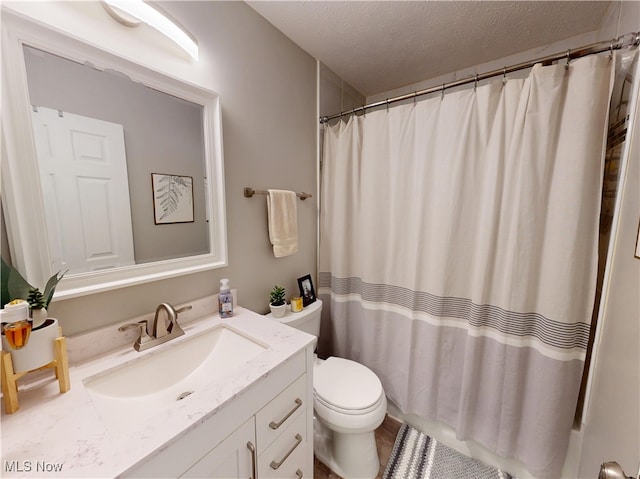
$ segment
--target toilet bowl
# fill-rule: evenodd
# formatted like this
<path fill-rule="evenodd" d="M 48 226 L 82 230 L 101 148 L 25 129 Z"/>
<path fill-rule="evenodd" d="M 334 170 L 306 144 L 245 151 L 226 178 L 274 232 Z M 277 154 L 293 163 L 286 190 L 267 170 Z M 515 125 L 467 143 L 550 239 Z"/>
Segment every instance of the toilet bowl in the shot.
<path fill-rule="evenodd" d="M 335 357 L 331 357 L 314 368 L 314 409 L 316 420 L 320 422 L 317 428 L 325 427 L 332 432 L 330 439 L 324 446 L 315 448 L 316 456 L 336 473 L 345 478 L 374 478 L 380 470 L 374 431 L 383 421 L 386 413 L 387 401 L 380 380 L 370 369 L 354 361 Z"/>
<path fill-rule="evenodd" d="M 317 458 L 337 474 L 346 479 L 357 478 L 375 478 L 379 469 L 379 461 L 376 447 L 374 430 L 383 422 L 386 412 L 387 402 L 381 382 L 374 372 L 362 364 L 344 358 L 330 357 L 325 360 L 316 359 L 313 372 L 314 400 L 314 452 Z M 282 318 L 270 318 L 317 336 L 319 332 L 322 302 L 317 300 L 300 312 L 295 313 L 290 311 Z"/>

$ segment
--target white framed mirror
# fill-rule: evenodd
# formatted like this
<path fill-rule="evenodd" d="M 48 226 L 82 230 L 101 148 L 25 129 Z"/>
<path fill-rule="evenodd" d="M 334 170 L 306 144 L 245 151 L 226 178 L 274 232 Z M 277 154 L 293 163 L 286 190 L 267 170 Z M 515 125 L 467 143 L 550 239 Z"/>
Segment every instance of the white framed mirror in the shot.
<path fill-rule="evenodd" d="M 214 92 L 152 70 L 3 11 L 2 26 L 2 202 L 13 263 L 32 285 L 42 288 L 49 277 L 58 271 L 70 270 L 56 289 L 56 299 L 64 299 L 161 279 L 226 266 L 227 257 L 220 97 Z"/>

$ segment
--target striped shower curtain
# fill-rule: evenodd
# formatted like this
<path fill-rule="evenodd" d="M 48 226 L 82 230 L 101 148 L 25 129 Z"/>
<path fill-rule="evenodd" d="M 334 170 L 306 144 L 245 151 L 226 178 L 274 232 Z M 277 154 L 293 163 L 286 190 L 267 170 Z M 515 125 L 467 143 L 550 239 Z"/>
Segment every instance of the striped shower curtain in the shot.
<path fill-rule="evenodd" d="M 404 411 L 452 426 L 460 440 L 473 439 L 501 456 L 519 459 L 537 477 L 559 477 L 565 457 L 583 368 L 596 283 L 598 224 L 608 106 L 613 78 L 613 62 L 607 57 L 589 56 L 566 65 L 534 66 L 527 78 L 502 81 L 356 117 L 326 128 L 322 177 L 319 295 L 324 301 L 320 350 L 363 362 L 379 375 L 389 398 Z"/>

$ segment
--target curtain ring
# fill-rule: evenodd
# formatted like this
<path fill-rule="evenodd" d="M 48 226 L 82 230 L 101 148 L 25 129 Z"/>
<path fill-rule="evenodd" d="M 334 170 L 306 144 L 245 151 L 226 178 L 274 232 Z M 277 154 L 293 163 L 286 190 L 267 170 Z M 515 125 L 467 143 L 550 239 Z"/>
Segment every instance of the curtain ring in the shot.
<path fill-rule="evenodd" d="M 474 92 L 477 90 L 478 82 L 478 75 L 476 72 L 475 77 Z"/>
<path fill-rule="evenodd" d="M 504 85 L 507 81 L 506 72 L 506 67 L 507 66 L 503 67 L 503 83 Z"/>
<path fill-rule="evenodd" d="M 613 39 L 610 44 L 609 51 L 609 59 L 612 59 L 613 57 L 614 43 Z"/>
<path fill-rule="evenodd" d="M 417 90 L 416 92 L 415 90 L 413 99 L 414 101 L 414 106 L 416 105 L 417 101 Z"/>
<path fill-rule="evenodd" d="M 566 62 L 565 69 L 567 69 L 569 68 L 570 58 L 570 50 L 568 49 L 566 53 Z"/>
<path fill-rule="evenodd" d="M 445 90 L 445 83 L 442 84 L 441 95 L 441 100 L 445 99 L 444 98 Z"/>
<path fill-rule="evenodd" d="M 386 109 L 388 113 L 389 110 L 389 98 L 387 98 L 386 101 Z"/>

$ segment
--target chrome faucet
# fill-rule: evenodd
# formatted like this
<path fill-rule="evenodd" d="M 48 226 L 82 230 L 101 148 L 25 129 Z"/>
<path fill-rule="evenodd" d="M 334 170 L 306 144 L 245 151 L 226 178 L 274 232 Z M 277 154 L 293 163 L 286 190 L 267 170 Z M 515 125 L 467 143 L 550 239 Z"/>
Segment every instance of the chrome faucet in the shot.
<path fill-rule="evenodd" d="M 139 321 L 135 323 L 128 323 L 119 327 L 118 331 L 123 332 L 133 328 L 139 328 L 140 334 L 133 346 L 138 351 L 143 351 L 185 334 L 177 321 L 178 314 L 192 309 L 191 305 L 186 306 L 177 310 L 170 303 L 161 303 L 156 309 L 155 315 L 151 332 L 149 332 L 149 323 L 145 320 Z M 159 314 L 162 310 L 166 310 L 168 324 L 166 327 L 167 334 L 163 336 L 158 337 L 158 324 Z"/>

